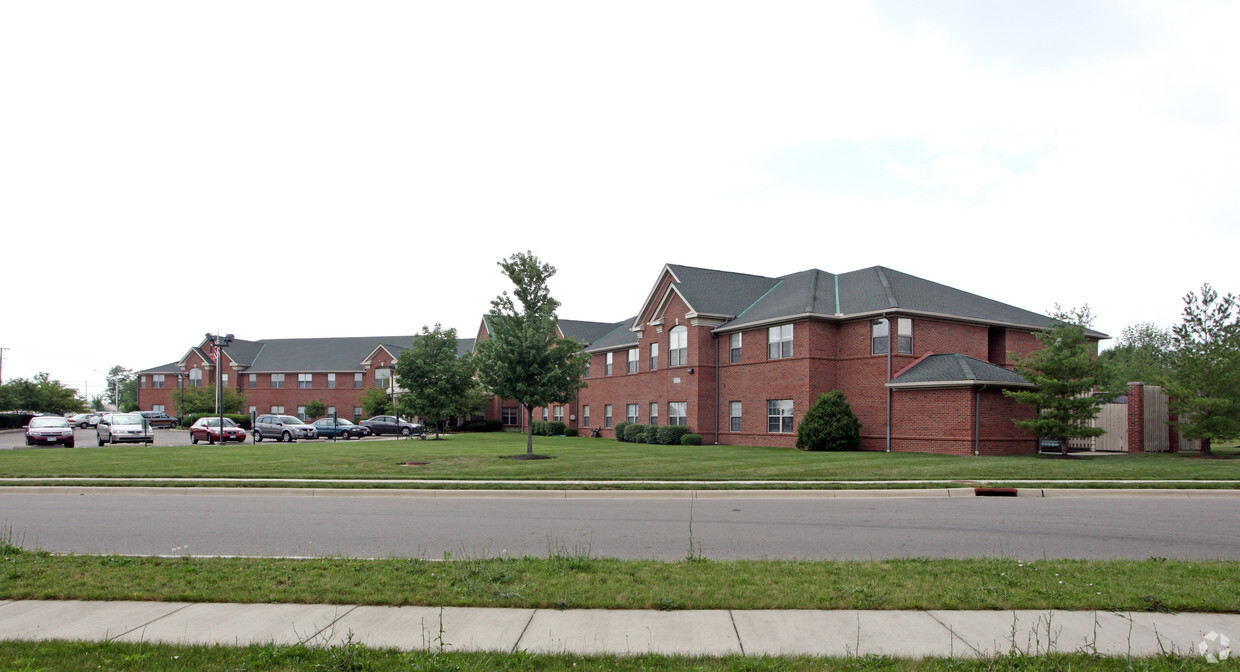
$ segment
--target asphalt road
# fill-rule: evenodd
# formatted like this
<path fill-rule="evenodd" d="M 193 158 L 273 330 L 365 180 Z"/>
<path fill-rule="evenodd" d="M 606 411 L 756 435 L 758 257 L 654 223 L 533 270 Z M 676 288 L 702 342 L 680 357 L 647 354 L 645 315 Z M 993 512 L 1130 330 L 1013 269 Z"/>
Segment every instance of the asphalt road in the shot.
<path fill-rule="evenodd" d="M 588 554 L 592 556 L 676 560 L 694 554 L 713 559 L 841 559 L 1005 557 L 1023 559 L 1060 558 L 1239 558 L 1240 538 L 1235 529 L 1235 498 L 1106 497 L 1027 498 L 949 497 L 851 499 L 725 498 L 693 499 L 658 496 L 578 499 L 525 494 L 513 496 L 421 496 L 345 493 L 319 494 L 177 490 L 162 494 L 139 494 L 116 491 L 61 494 L 28 492 L 0 492 L 0 527 L 24 548 L 90 554 L 416 557 L 525 555 Z"/>

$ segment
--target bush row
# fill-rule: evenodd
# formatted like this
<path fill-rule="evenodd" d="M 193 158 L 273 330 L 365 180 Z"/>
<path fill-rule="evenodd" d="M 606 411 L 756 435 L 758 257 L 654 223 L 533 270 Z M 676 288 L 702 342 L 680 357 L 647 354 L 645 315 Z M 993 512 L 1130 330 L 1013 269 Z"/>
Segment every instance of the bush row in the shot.
<path fill-rule="evenodd" d="M 539 420 L 532 423 L 532 434 L 542 436 L 561 436 L 565 435 L 566 425 L 563 421 L 551 421 Z"/>
<path fill-rule="evenodd" d="M 700 435 L 691 433 L 686 426 L 678 425 L 669 425 L 655 426 L 638 423 L 631 423 L 626 421 L 618 423 L 615 427 L 616 439 L 622 442 L 667 445 L 702 445 L 702 439 Z"/>
<path fill-rule="evenodd" d="M 461 431 L 466 432 L 495 432 L 503 430 L 503 425 L 501 420 L 480 420 L 467 422 L 462 426 Z"/>

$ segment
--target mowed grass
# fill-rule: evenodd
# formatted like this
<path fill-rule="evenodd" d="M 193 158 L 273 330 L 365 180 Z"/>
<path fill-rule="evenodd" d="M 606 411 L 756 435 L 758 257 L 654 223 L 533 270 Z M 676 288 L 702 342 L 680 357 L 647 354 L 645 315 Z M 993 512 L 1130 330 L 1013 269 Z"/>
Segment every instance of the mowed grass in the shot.
<path fill-rule="evenodd" d="M 566 554 L 532 557 L 455 558 L 448 562 L 418 558 L 357 559 L 339 558 L 303 559 L 94 556 L 61 556 L 9 547 L 0 554 L 0 599 L 54 599 L 449 606 L 560 609 L 915 609 L 958 610 L 1063 609 L 1076 610 L 1240 612 L 1240 561 L 1105 561 L 1055 560 L 1024 562 L 1010 559 L 843 561 L 711 561 L 691 558 L 676 562 L 635 561 Z"/>
<path fill-rule="evenodd" d="M 1240 460 L 1235 447 L 1218 450 L 1219 458 L 1209 459 L 1190 454 L 1111 455 L 1060 459 L 1053 456 L 969 457 L 877 452 L 806 452 L 788 448 L 707 445 L 692 447 L 619 443 L 611 439 L 535 437 L 535 452 L 555 459 L 525 461 L 504 458 L 525 452 L 525 436 L 513 433 L 455 434 L 440 440 L 394 440 L 270 442 L 220 445 L 133 445 L 0 451 L 0 477 L 261 478 L 304 479 L 418 479 L 688 481 L 794 481 L 1113 480 L 1220 480 L 1240 483 Z"/>

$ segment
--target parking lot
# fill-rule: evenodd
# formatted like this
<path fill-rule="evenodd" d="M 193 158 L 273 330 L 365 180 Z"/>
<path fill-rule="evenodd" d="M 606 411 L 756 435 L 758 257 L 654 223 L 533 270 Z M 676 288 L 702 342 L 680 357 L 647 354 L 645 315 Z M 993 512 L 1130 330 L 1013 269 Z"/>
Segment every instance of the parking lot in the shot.
<path fill-rule="evenodd" d="M 22 429 L 0 431 L 0 450 L 17 449 L 64 449 L 59 445 L 29 446 L 25 445 L 25 435 Z M 155 429 L 154 445 L 175 446 L 190 445 L 189 429 Z M 75 429 L 75 448 L 98 448 L 95 430 L 91 429 Z M 372 436 L 351 440 L 336 439 L 340 443 L 353 443 L 359 441 L 367 441 L 394 440 L 400 437 L 386 435 L 382 436 Z M 308 439 L 301 442 L 329 442 L 333 439 Z M 245 444 L 252 443 L 252 437 L 247 437 Z M 263 444 L 277 443 L 267 439 Z M 208 445 L 200 441 L 199 446 Z"/>

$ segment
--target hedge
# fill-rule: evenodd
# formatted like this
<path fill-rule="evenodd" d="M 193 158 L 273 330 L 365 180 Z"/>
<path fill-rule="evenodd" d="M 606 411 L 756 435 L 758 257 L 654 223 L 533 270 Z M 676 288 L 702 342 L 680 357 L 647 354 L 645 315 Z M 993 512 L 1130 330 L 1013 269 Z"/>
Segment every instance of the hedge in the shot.
<path fill-rule="evenodd" d="M 683 425 L 669 425 L 665 426 L 661 426 L 657 428 L 658 443 L 664 445 L 679 445 L 683 436 L 689 433 L 688 427 Z"/>
<path fill-rule="evenodd" d="M 698 446 L 702 445 L 703 439 L 700 434 L 692 433 L 687 433 L 682 436 L 680 441 L 681 445 L 690 446 Z"/>
<path fill-rule="evenodd" d="M 560 436 L 564 435 L 566 428 L 566 424 L 561 421 L 551 421 L 539 420 L 532 423 L 532 432 L 534 435 L 547 436 Z"/>
<path fill-rule="evenodd" d="M 501 420 L 478 420 L 467 422 L 462 426 L 461 431 L 466 432 L 495 432 L 503 430 L 503 425 Z"/>

